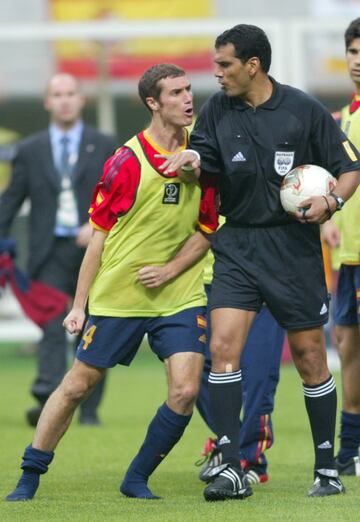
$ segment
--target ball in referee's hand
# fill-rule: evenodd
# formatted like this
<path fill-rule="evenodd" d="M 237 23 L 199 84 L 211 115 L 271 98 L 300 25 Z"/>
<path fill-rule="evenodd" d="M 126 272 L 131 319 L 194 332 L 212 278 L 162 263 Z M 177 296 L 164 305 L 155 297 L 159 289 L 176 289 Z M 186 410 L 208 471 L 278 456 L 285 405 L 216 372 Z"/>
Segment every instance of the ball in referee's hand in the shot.
<path fill-rule="evenodd" d="M 286 174 L 283 179 L 280 190 L 280 197 L 281 203 L 285 211 L 292 214 L 297 210 L 301 202 L 310 197 L 315 196 L 326 196 L 333 190 L 336 185 L 337 181 L 335 177 L 325 169 L 316 165 L 307 164 L 296 167 Z"/>

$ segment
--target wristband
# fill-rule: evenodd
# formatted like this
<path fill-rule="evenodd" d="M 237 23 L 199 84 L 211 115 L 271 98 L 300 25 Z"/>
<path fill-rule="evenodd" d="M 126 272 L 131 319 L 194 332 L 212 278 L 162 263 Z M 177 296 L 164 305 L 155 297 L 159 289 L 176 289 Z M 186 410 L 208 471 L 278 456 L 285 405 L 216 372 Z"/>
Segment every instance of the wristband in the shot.
<path fill-rule="evenodd" d="M 201 157 L 199 153 L 195 150 L 191 149 L 186 149 L 182 151 L 183 152 L 181 153 L 190 152 L 194 153 L 200 163 L 201 160 Z"/>
<path fill-rule="evenodd" d="M 189 172 L 194 170 L 194 168 L 190 165 L 183 165 L 181 168 L 182 171 Z"/>
<path fill-rule="evenodd" d="M 327 206 L 327 210 L 326 208 L 328 214 L 329 220 L 332 216 L 332 212 L 330 208 L 330 206 L 328 200 L 326 196 L 322 196 L 326 202 Z"/>

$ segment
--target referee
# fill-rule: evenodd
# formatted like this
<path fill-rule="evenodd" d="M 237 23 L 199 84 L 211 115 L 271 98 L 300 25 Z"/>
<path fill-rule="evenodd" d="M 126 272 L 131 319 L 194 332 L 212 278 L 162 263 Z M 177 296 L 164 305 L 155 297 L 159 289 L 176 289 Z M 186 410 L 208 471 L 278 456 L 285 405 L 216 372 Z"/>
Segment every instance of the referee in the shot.
<path fill-rule="evenodd" d="M 212 368 L 209 378 L 209 391 L 219 444 L 223 457 L 223 468 L 204 492 L 205 500 L 241 499 L 249 495 L 248 486 L 238 462 L 239 418 L 242 403 L 240 355 L 253 321 L 264 300 L 276 319 L 287 331 L 294 361 L 302 379 L 306 407 L 310 422 L 315 454 L 314 483 L 307 495 L 313 497 L 339 494 L 345 491 L 336 471 L 334 459 L 334 439 L 336 412 L 336 384 L 328 369 L 323 327 L 328 320 L 329 299 L 325 283 L 318 225 L 324 222 L 349 199 L 360 182 L 360 156 L 321 104 L 301 91 L 278 83 L 268 73 L 271 61 L 271 48 L 265 32 L 255 26 L 240 24 L 222 33 L 215 41 L 215 74 L 222 91 L 212 96 L 202 108 L 191 136 L 190 146 L 200 154 L 203 181 L 217 185 L 221 202 L 220 213 L 226 217 L 226 223 L 215 235 L 213 246 L 215 258 L 213 287 L 211 304 L 212 336 L 211 340 Z M 281 207 L 279 195 L 282 179 L 292 168 L 304 164 L 318 164 L 338 178 L 336 190 L 327 197 L 315 196 L 304 201 L 294 216 L 289 216 Z"/>

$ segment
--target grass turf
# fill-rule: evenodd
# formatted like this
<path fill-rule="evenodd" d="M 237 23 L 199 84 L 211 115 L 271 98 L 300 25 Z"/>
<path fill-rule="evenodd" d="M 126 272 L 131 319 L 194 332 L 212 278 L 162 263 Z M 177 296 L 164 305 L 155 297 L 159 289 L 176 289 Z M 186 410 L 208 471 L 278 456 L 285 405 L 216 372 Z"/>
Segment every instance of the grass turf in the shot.
<path fill-rule="evenodd" d="M 159 501 L 152 501 L 128 499 L 119 494 L 118 487 L 126 468 L 142 442 L 147 425 L 165 396 L 166 382 L 162 364 L 144 347 L 130 369 L 118 367 L 110 371 L 106 394 L 100 411 L 102 427 L 87 427 L 78 425 L 76 417 L 67 435 L 56 450 L 56 456 L 48 474 L 41 479 L 41 485 L 35 498 L 32 502 L 16 503 L 0 502 L 0 521 L 109 521 L 114 520 L 132 522 L 173 521 L 247 521 L 270 520 L 309 521 L 356 521 L 359 517 L 360 478 L 344 477 L 347 494 L 323 499 L 308 499 L 305 494 L 312 482 L 312 467 L 313 453 L 310 432 L 304 406 L 301 383 L 293 366 L 283 367 L 273 416 L 276 442 L 268 453 L 270 481 L 265 484 L 254 486 L 254 495 L 245 501 L 231 501 L 208 504 L 202 498 L 203 484 L 197 479 L 198 469 L 193 466 L 209 433 L 197 412 L 183 438 L 150 480 L 152 490 L 164 498 Z M 19 356 L 17 346 L 0 345 L 0 495 L 3 499 L 13 488 L 20 476 L 19 465 L 23 449 L 31 441 L 33 430 L 25 425 L 24 410 L 31 405 L 28 390 L 35 371 L 35 363 L 33 358 Z"/>

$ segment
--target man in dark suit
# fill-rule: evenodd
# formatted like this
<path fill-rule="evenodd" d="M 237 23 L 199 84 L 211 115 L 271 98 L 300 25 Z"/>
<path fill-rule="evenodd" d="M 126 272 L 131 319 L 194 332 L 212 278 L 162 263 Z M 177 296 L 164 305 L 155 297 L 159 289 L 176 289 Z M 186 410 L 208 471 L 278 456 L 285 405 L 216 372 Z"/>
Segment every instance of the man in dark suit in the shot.
<path fill-rule="evenodd" d="M 29 241 L 28 252 L 28 272 L 31 278 L 52 286 L 70 295 L 74 295 L 78 273 L 85 249 L 90 238 L 91 228 L 88 222 L 88 210 L 94 188 L 102 173 L 103 164 L 116 148 L 116 140 L 82 123 L 81 114 L 84 102 L 77 80 L 69 74 L 57 74 L 50 80 L 45 96 L 44 105 L 50 116 L 50 123 L 48 128 L 29 137 L 20 143 L 13 165 L 13 172 L 10 184 L 0 198 L 0 237 L 6 237 L 17 213 L 25 199 L 29 199 L 31 204 L 28 226 Z M 35 426 L 43 405 L 61 380 L 66 370 L 66 338 L 62 323 L 65 316 L 61 315 L 45 326 L 38 352 L 38 374 L 30 390 L 38 402 L 38 406 L 27 411 L 27 421 Z M 100 389 L 83 404 L 79 420 L 85 424 L 98 423 L 96 410 L 101 393 Z"/>

